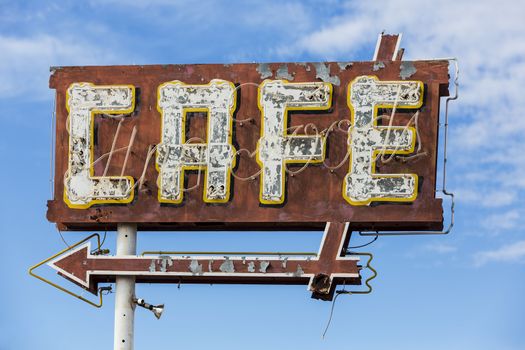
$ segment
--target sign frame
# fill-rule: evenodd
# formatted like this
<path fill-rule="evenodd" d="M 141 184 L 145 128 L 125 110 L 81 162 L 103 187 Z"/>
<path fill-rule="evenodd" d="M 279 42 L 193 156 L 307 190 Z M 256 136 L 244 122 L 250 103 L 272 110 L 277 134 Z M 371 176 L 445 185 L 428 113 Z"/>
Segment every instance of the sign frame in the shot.
<path fill-rule="evenodd" d="M 47 220 L 55 222 L 60 230 L 115 230 L 119 222 L 136 223 L 139 230 L 322 230 L 326 222 L 350 222 L 351 230 L 441 230 L 443 226 L 442 199 L 435 197 L 436 181 L 440 98 L 448 95 L 448 60 L 413 61 L 385 61 L 363 62 L 292 63 L 173 65 L 67 67 L 53 67 L 49 87 L 56 89 L 56 144 L 54 190 L 54 199 L 48 202 Z M 133 85 L 136 90 L 135 108 L 128 119 L 122 123 L 121 133 L 115 143 L 117 148 L 125 147 L 135 126 L 138 130 L 128 164 L 129 174 L 138 181 L 150 146 L 160 143 L 160 114 L 157 108 L 157 88 L 166 82 L 179 80 L 187 84 L 205 84 L 216 78 L 232 81 L 236 86 L 238 96 L 235 117 L 249 116 L 250 122 L 234 122 L 233 139 L 236 149 L 243 148 L 253 151 L 260 136 L 261 115 L 257 101 L 259 91 L 249 84 L 260 84 L 267 79 L 292 78 L 294 82 L 330 82 L 333 89 L 332 105 L 328 111 L 302 111 L 291 113 L 289 120 L 291 128 L 314 120 L 319 130 L 325 130 L 335 121 L 349 119 L 351 112 L 347 105 L 349 84 L 355 78 L 364 75 L 374 75 L 381 81 L 422 81 L 424 85 L 423 105 L 419 110 L 419 135 L 425 155 L 405 163 L 401 157 L 381 166 L 377 173 L 416 173 L 419 177 L 418 194 L 414 201 L 404 203 L 384 202 L 355 206 L 348 203 L 341 194 L 344 177 L 348 170 L 347 164 L 333 171 L 322 166 L 308 165 L 300 175 L 286 175 L 285 199 L 282 204 L 268 205 L 259 201 L 260 178 L 242 182 L 232 177 L 230 200 L 225 203 L 205 203 L 202 199 L 204 191 L 196 182 L 200 175 L 187 170 L 185 180 L 185 188 L 195 187 L 194 191 L 185 193 L 181 204 L 172 205 L 160 203 L 157 199 L 156 179 L 158 175 L 154 158 L 147 164 L 143 186 L 134 192 L 132 201 L 127 204 L 102 204 L 83 209 L 70 208 L 64 201 L 64 174 L 67 169 L 68 131 L 67 89 L 71 84 L 86 81 L 98 85 Z M 118 125 L 118 121 L 97 116 L 94 120 L 97 148 L 93 156 L 98 157 L 110 151 Z M 344 158 L 346 150 L 346 135 L 331 132 L 327 139 L 327 163 L 335 164 Z M 260 168 L 255 159 L 241 154 L 236 156 L 237 165 L 233 170 L 241 177 L 248 177 Z M 121 152 L 113 154 L 108 174 L 118 174 L 125 156 Z M 190 132 L 201 129 L 206 118 L 202 111 L 193 112 Z M 396 126 L 405 125 L 412 115 L 399 107 L 395 113 Z M 102 173 L 102 162 L 94 166 L 95 174 Z"/>

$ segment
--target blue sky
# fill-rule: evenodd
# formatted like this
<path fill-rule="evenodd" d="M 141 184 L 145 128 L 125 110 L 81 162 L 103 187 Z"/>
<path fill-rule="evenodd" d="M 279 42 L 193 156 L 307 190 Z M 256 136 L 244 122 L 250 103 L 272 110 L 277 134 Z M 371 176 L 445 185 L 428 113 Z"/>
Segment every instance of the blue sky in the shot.
<path fill-rule="evenodd" d="M 516 350 L 525 348 L 525 234 L 525 175 L 523 84 L 525 80 L 525 28 L 522 17 L 525 5 L 514 1 L 441 1 L 403 0 L 392 3 L 382 0 L 369 2 L 307 1 L 111 1 L 0 1 L 0 152 L 3 199 L 0 203 L 0 231 L 3 239 L 0 329 L 0 349 L 92 349 L 94 342 L 102 348 L 111 347 L 113 334 L 113 296 L 107 297 L 105 307 L 96 310 L 28 276 L 27 267 L 65 247 L 54 226 L 45 220 L 46 200 L 50 199 L 50 151 L 53 92 L 48 87 L 49 65 L 84 65 L 277 61 L 370 60 L 378 33 L 384 30 L 393 33 L 402 32 L 406 59 L 457 57 L 460 63 L 460 100 L 451 105 L 448 187 L 457 194 L 456 227 L 450 236 L 382 237 L 367 249 L 376 255 L 374 262 L 379 274 L 372 295 L 340 297 L 326 339 L 320 339 L 329 314 L 330 304 L 312 300 L 303 286 L 207 286 L 139 285 L 136 294 L 154 303 L 166 303 L 166 311 L 160 322 L 144 310 L 136 310 L 136 349 L 148 349 L 157 346 L 185 349 L 221 348 L 237 349 L 298 348 L 311 349 L 362 348 L 371 349 L 489 349 Z M 237 233 L 146 233 L 139 235 L 139 249 L 316 250 L 321 234 L 272 232 L 241 235 Z M 80 240 L 86 233 L 63 233 L 68 243 Z M 114 246 L 114 235 L 108 233 L 107 245 Z M 356 244 L 367 240 L 356 238 Z"/>

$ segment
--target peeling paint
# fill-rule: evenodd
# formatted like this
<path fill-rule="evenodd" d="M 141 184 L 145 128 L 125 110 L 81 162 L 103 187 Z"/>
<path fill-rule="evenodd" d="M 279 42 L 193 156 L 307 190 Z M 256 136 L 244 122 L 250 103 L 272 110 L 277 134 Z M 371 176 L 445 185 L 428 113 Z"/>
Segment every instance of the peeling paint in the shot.
<path fill-rule="evenodd" d="M 286 257 L 282 260 L 281 264 L 283 269 L 286 269 L 287 265 L 287 263 L 288 257 Z"/>
<path fill-rule="evenodd" d="M 212 258 L 208 263 L 208 270 L 209 272 L 213 272 L 213 265 L 214 261 Z"/>
<path fill-rule="evenodd" d="M 304 273 L 304 272 L 301 266 L 298 263 L 296 271 L 292 274 L 296 277 L 301 277 Z"/>
<path fill-rule="evenodd" d="M 156 270 L 156 261 L 157 260 L 153 259 L 152 258 L 151 263 L 149 267 L 149 272 L 155 272 Z"/>
<path fill-rule="evenodd" d="M 374 63 L 373 67 L 373 71 L 377 71 L 381 69 L 385 68 L 385 66 L 384 62 L 380 61 L 379 61 L 375 63 Z"/>
<path fill-rule="evenodd" d="M 161 272 L 166 272 L 167 270 L 167 266 L 171 266 L 173 265 L 173 261 L 171 257 L 169 256 L 161 256 L 160 259 L 161 268 L 160 269 Z"/>
<path fill-rule="evenodd" d="M 400 75 L 399 73 L 400 78 L 404 80 L 410 77 L 418 71 L 415 67 L 413 62 L 409 61 L 403 61 L 400 66 Z"/>
<path fill-rule="evenodd" d="M 312 63 L 314 66 L 316 70 L 316 78 L 321 79 L 322 81 L 331 83 L 337 86 L 341 85 L 340 84 L 340 80 L 338 76 L 331 76 L 330 74 L 330 70 L 329 65 L 321 62 L 315 62 L 317 63 Z"/>
<path fill-rule="evenodd" d="M 337 63 L 339 67 L 341 72 L 342 71 L 347 70 L 347 69 L 352 67 L 353 63 L 351 62 L 337 62 Z"/>
<path fill-rule="evenodd" d="M 226 273 L 231 273 L 235 272 L 234 264 L 232 260 L 229 259 L 229 257 L 225 257 L 225 261 L 220 265 L 219 270 Z"/>
<path fill-rule="evenodd" d="M 261 261 L 260 263 L 259 272 L 264 273 L 266 273 L 267 270 L 270 265 L 270 262 L 268 261 Z"/>
<path fill-rule="evenodd" d="M 290 74 L 288 71 L 288 65 L 286 64 L 282 64 L 278 69 L 276 73 L 276 78 L 279 79 L 285 79 L 289 81 L 293 81 L 294 79 L 294 73 Z"/>
<path fill-rule="evenodd" d="M 206 169 L 205 175 L 204 202 L 227 202 L 230 196 L 230 174 L 234 161 L 235 150 L 231 142 L 233 113 L 236 96 L 235 86 L 230 82 L 214 78 L 208 85 L 188 85 L 179 81 L 175 81 L 163 84 L 159 87 L 159 108 L 162 112 L 162 123 L 161 127 L 162 141 L 158 146 L 156 160 L 159 170 L 159 198 L 161 202 L 181 204 L 183 198 L 184 168 L 191 168 Z M 207 143 L 195 143 L 189 144 L 185 142 L 185 109 L 208 108 Z"/>
<path fill-rule="evenodd" d="M 308 72 L 312 71 L 311 70 L 311 68 L 309 64 L 307 63 L 297 63 L 297 64 L 306 68 L 304 69 Z"/>
<path fill-rule="evenodd" d="M 343 195 L 348 202 L 353 205 L 366 205 L 373 201 L 389 200 L 407 202 L 415 199 L 417 178 L 415 174 L 374 174 L 375 152 L 383 150 L 390 153 L 409 152 L 413 150 L 415 139 L 415 132 L 414 128 L 380 126 L 376 126 L 377 105 L 392 108 L 395 104 L 398 108 L 419 106 L 422 98 L 422 87 L 420 82 L 414 81 L 381 81 L 372 76 L 361 76 L 354 80 L 350 88 L 350 102 L 354 109 L 353 124 L 348 135 L 349 154 L 352 154 L 349 172 L 344 178 Z"/>
<path fill-rule="evenodd" d="M 262 63 L 258 65 L 257 70 L 257 71 L 260 75 L 261 79 L 265 79 L 269 77 L 272 77 L 273 74 L 271 69 L 268 63 Z"/>
<path fill-rule="evenodd" d="M 52 74 L 58 70 L 60 70 L 64 68 L 61 66 L 51 66 L 50 65 L 49 70 Z"/>
<path fill-rule="evenodd" d="M 282 80 L 264 81 L 260 86 L 259 103 L 262 108 L 262 134 L 258 143 L 257 162 L 262 165 L 261 174 L 261 184 L 260 201 L 265 204 L 278 204 L 284 202 L 285 190 L 285 162 L 296 163 L 303 163 L 319 162 L 324 159 L 325 142 L 322 136 L 306 135 L 297 135 L 289 136 L 285 128 L 287 115 L 285 110 L 329 109 L 331 101 L 331 86 L 326 83 L 313 82 L 303 83 L 289 83 Z"/>
<path fill-rule="evenodd" d="M 68 117 L 70 125 L 68 170 L 64 181 L 66 202 L 72 208 L 86 208 L 93 204 L 102 203 L 130 202 L 133 198 L 131 188 L 133 181 L 132 177 L 118 176 L 92 176 L 93 152 L 93 112 L 104 113 L 110 115 L 131 113 L 134 109 L 135 99 L 134 86 L 123 85 L 97 86 L 89 83 L 74 83 L 67 90 L 67 101 L 69 113 Z"/>
<path fill-rule="evenodd" d="M 189 270 L 194 274 L 201 274 L 202 272 L 202 264 L 199 264 L 198 260 L 194 260 L 196 259 L 192 260 L 189 266 Z"/>
<path fill-rule="evenodd" d="M 248 263 L 248 268 L 247 266 L 248 272 L 255 272 L 255 263 L 252 261 Z"/>

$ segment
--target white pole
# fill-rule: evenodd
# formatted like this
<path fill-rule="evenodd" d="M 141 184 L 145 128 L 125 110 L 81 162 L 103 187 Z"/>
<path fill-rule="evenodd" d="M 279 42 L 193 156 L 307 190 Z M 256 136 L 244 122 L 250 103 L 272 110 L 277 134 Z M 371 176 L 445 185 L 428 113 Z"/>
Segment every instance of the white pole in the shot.
<path fill-rule="evenodd" d="M 135 293 L 135 276 L 117 276 L 115 285 L 116 289 L 115 304 L 114 335 L 114 350 L 134 350 L 134 311 L 135 307 L 133 300 Z M 118 224 L 117 235 L 116 256 L 136 255 L 137 229 L 136 224 Z"/>

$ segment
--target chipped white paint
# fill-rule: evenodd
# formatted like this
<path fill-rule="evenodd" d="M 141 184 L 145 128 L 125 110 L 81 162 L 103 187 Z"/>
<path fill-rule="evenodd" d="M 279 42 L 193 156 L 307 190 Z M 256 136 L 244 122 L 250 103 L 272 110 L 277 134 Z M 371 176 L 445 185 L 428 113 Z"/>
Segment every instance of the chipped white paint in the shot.
<path fill-rule="evenodd" d="M 341 85 L 340 84 L 340 78 L 336 75 L 334 76 L 330 75 L 330 64 L 321 62 L 316 62 L 311 64 L 315 65 L 314 66 L 316 70 L 316 78 L 321 79 L 322 81 L 331 83 L 337 86 Z"/>
<path fill-rule="evenodd" d="M 223 80 L 213 80 L 207 85 L 188 85 L 179 81 L 163 83 L 158 89 L 158 109 L 161 114 L 161 143 L 157 146 L 158 200 L 167 203 L 181 203 L 183 199 L 184 170 L 205 171 L 203 201 L 224 203 L 230 199 L 231 170 L 235 165 L 235 149 L 232 144 L 232 125 L 237 91 L 233 83 Z M 367 205 L 374 201 L 413 201 L 417 195 L 417 176 L 413 174 L 375 174 L 375 161 L 379 153 L 404 154 L 413 152 L 416 137 L 414 128 L 377 126 L 377 108 L 418 108 L 422 105 L 423 83 L 415 81 L 380 81 L 374 76 L 360 76 L 348 85 L 348 101 L 352 116 L 348 142 L 348 151 L 350 155 L 350 169 L 344 180 L 343 196 L 351 205 Z M 328 82 L 291 83 L 285 80 L 266 80 L 258 86 L 258 103 L 262 117 L 260 138 L 257 145 L 257 161 L 261 167 L 260 202 L 264 204 L 282 204 L 285 199 L 286 163 L 308 164 L 323 162 L 325 155 L 326 138 L 322 135 L 307 135 L 287 134 L 287 114 L 289 110 L 321 110 L 331 108 L 332 84 Z M 132 201 L 134 178 L 127 176 L 93 177 L 94 117 L 97 112 L 110 115 L 131 113 L 135 108 L 134 87 L 130 85 L 97 86 L 89 83 L 74 83 L 66 90 L 70 132 L 68 169 L 65 175 L 64 199 L 71 208 L 87 208 L 96 203 L 128 203 Z M 187 143 L 185 135 L 187 112 L 199 111 L 208 113 L 207 140 L 199 143 Z"/>
<path fill-rule="evenodd" d="M 68 110 L 69 130 L 69 152 L 68 169 L 65 175 L 64 184 L 65 188 L 64 195 L 64 200 L 68 206 L 72 208 L 85 209 L 94 204 L 105 203 L 130 203 L 133 199 L 133 192 L 131 191 L 134 181 L 131 176 L 94 176 L 93 162 L 94 118 L 95 113 L 103 113 L 109 115 L 131 113 L 134 109 L 135 101 L 134 97 L 135 89 L 130 85 L 97 86 L 89 83 L 74 83 L 68 88 L 66 105 Z"/>
<path fill-rule="evenodd" d="M 281 64 L 276 73 L 276 78 L 279 79 L 284 79 L 289 81 L 293 81 L 294 79 L 294 74 L 292 71 L 291 75 L 288 70 L 288 65 L 283 63 L 284 64 Z"/>
<path fill-rule="evenodd" d="M 278 204 L 284 202 L 285 194 L 285 169 L 286 163 L 317 163 L 324 161 L 325 149 L 325 138 L 317 135 L 298 135 L 288 136 L 287 131 L 287 110 L 322 110 L 330 108 L 332 95 L 332 85 L 328 83 L 313 82 L 303 83 L 290 83 L 284 80 L 265 80 L 259 87 L 258 104 L 262 114 L 261 133 L 257 148 L 257 161 L 262 169 L 260 183 L 260 202 L 264 204 Z"/>
<path fill-rule="evenodd" d="M 272 77 L 273 74 L 271 69 L 268 63 L 260 63 L 257 68 L 257 71 L 260 75 L 261 79 L 265 79 L 271 77 Z"/>
<path fill-rule="evenodd" d="M 199 264 L 198 260 L 193 259 L 190 264 L 189 266 L 189 270 L 194 274 L 202 274 L 202 264 Z"/>
<path fill-rule="evenodd" d="M 277 268 L 283 257 L 273 256 L 259 256 L 255 258 L 249 258 L 237 256 L 179 256 L 175 255 L 171 256 L 174 268 L 169 268 L 165 271 L 155 271 L 149 267 L 144 270 L 98 270 L 86 269 L 85 275 L 75 275 L 59 266 L 59 262 L 77 253 L 82 250 L 86 250 L 86 260 L 99 260 L 125 259 L 131 261 L 143 260 L 151 261 L 152 257 L 142 256 L 123 256 L 117 252 L 117 256 L 91 255 L 91 242 L 87 242 L 63 254 L 48 262 L 47 265 L 62 275 L 86 288 L 90 288 L 92 276 L 100 276 L 169 277 L 192 277 L 197 274 L 204 277 L 255 277 L 281 279 L 285 280 L 291 277 L 308 278 L 308 290 L 313 291 L 314 273 L 305 273 L 300 264 L 309 261 L 319 262 L 321 255 L 331 223 L 327 222 L 317 255 L 313 257 L 309 256 L 288 257 L 287 262 L 292 263 L 298 263 L 295 271 L 283 271 L 279 272 L 272 270 L 273 267 Z M 361 261 L 358 256 L 351 255 L 341 256 L 350 225 L 346 222 L 335 260 L 339 261 Z M 335 278 L 346 279 L 360 277 L 359 273 L 350 272 L 330 273 L 330 281 Z M 247 261 L 246 268 L 240 271 L 235 270 L 234 261 Z M 214 271 L 212 267 L 216 258 L 223 259 L 219 269 Z M 199 264 L 208 260 L 208 271 L 201 271 Z M 177 268 L 183 266 L 189 266 L 187 270 Z M 159 256 L 152 259 L 156 260 L 163 258 Z M 330 260 L 335 257 L 325 257 Z"/>
<path fill-rule="evenodd" d="M 380 81 L 374 76 L 360 76 L 350 83 L 348 91 L 348 101 L 351 112 L 351 125 L 348 142 L 350 155 L 350 169 L 344 180 L 343 189 L 343 195 L 348 202 L 353 205 L 367 205 L 374 201 L 396 201 L 407 202 L 415 200 L 417 193 L 417 176 L 413 174 L 375 174 L 375 162 L 377 155 L 381 152 L 392 154 L 407 154 L 414 151 L 416 132 L 413 127 L 399 127 L 377 126 L 377 108 L 418 108 L 422 105 L 423 91 L 423 84 L 418 81 Z"/>
<path fill-rule="evenodd" d="M 236 91 L 234 84 L 224 80 L 214 79 L 207 85 L 187 85 L 179 81 L 174 81 L 162 84 L 158 89 L 158 109 L 162 116 L 161 128 L 161 142 L 158 146 L 156 163 L 159 174 L 159 189 L 158 198 L 160 202 L 171 203 L 182 203 L 183 197 L 184 170 L 205 170 L 203 201 L 208 202 L 228 202 L 230 195 L 230 187 L 231 169 L 235 164 L 235 150 L 231 143 L 232 133 L 232 115 L 235 109 Z M 207 143 L 185 143 L 186 113 L 195 111 L 208 112 Z"/>

